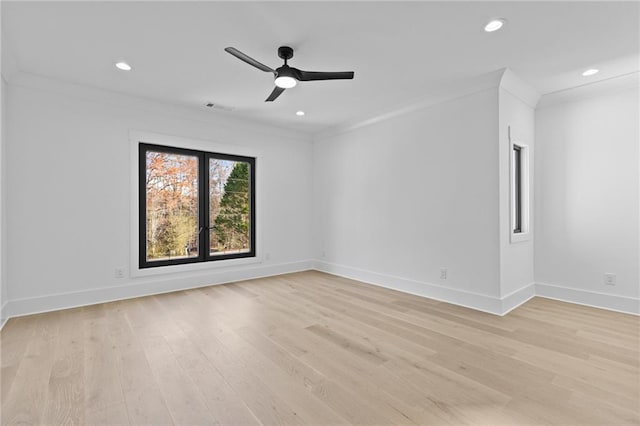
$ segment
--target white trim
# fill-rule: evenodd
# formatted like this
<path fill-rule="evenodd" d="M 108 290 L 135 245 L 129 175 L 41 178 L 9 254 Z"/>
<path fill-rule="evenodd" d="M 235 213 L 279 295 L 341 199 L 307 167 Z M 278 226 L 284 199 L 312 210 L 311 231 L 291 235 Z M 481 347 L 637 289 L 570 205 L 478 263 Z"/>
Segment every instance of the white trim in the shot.
<path fill-rule="evenodd" d="M 194 275 L 183 277 L 147 280 L 143 282 L 131 282 L 118 286 L 109 286 L 89 290 L 54 294 L 8 301 L 2 311 L 6 318 L 21 316 L 110 302 L 127 299 L 209 286 L 303 271 L 311 269 L 312 260 L 304 260 L 304 261 L 247 268 L 218 271 L 214 273 Z"/>
<path fill-rule="evenodd" d="M 161 266 L 157 267 L 147 268 L 140 269 L 138 265 L 138 248 L 136 248 L 135 259 L 133 254 L 130 260 L 130 278 L 134 279 L 146 277 L 159 276 L 181 273 L 200 272 L 204 273 L 222 268 L 230 268 L 251 265 L 258 265 L 263 263 L 262 251 L 257 248 L 255 257 L 222 260 L 189 264 Z M 134 242 L 137 244 L 137 240 Z"/>
<path fill-rule="evenodd" d="M 468 96 L 494 88 L 498 88 L 505 72 L 508 69 L 505 68 L 461 81 L 460 80 L 443 83 L 437 90 L 430 93 L 411 102 L 382 110 L 377 113 L 366 115 L 360 118 L 343 123 L 318 132 L 314 136 L 314 141 L 320 141 L 331 137 L 375 124 L 380 122 L 428 108 L 441 104 Z"/>
<path fill-rule="evenodd" d="M 414 100 L 414 101 L 383 110 L 375 114 L 359 118 L 321 131 L 315 134 L 314 140 L 320 140 L 348 132 L 380 122 L 427 108 L 494 88 L 503 88 L 511 94 L 529 106 L 535 109 L 541 95 L 525 82 L 519 78 L 509 68 L 503 68 L 498 70 L 460 81 L 451 81 L 442 83 L 438 89 L 433 91 L 427 95 Z"/>
<path fill-rule="evenodd" d="M 501 298 L 502 305 L 501 310 L 502 317 L 531 299 L 536 296 L 535 287 L 535 283 L 532 282 L 506 295 Z"/>
<path fill-rule="evenodd" d="M 591 307 L 632 314 L 640 315 L 640 299 L 603 293 L 592 292 L 542 283 L 530 283 L 500 298 L 483 294 L 441 286 L 436 284 L 393 276 L 318 260 L 313 260 L 313 269 L 323 272 L 402 292 L 458 305 L 496 315 L 503 316 L 535 297 L 543 297 Z"/>
<path fill-rule="evenodd" d="M 361 282 L 474 309 L 496 315 L 503 316 L 535 297 L 542 297 L 597 308 L 629 314 L 640 315 L 640 299 L 603 293 L 594 292 L 542 283 L 531 283 L 500 298 L 462 290 L 448 288 L 430 283 L 401 278 L 317 260 L 307 260 L 297 262 L 224 271 L 219 271 L 214 274 L 202 274 L 176 278 L 130 283 L 119 286 L 111 286 L 76 292 L 61 293 L 9 301 L 0 308 L 1 317 L 0 330 L 9 318 L 127 299 L 266 277 L 314 269 L 329 274 L 357 280 Z"/>
<path fill-rule="evenodd" d="M 129 132 L 129 141 L 134 145 L 141 141 L 151 143 L 189 149 L 205 151 L 210 151 L 224 154 L 257 157 L 261 156 L 262 152 L 258 149 L 239 145 L 227 144 L 213 140 L 205 140 L 189 138 L 176 135 L 170 135 L 141 130 L 131 129 Z"/>
<path fill-rule="evenodd" d="M 512 95 L 520 100 L 530 107 L 535 109 L 540 99 L 541 95 L 532 87 L 518 77 L 511 70 L 507 68 L 502 75 L 500 82 L 500 87 L 507 91 Z"/>
<path fill-rule="evenodd" d="M 635 315 L 640 315 L 640 298 L 636 298 L 605 293 L 584 290 L 545 283 L 536 282 L 536 296 L 582 305 Z"/>
<path fill-rule="evenodd" d="M 7 306 L 9 302 L 6 302 L 0 306 L 0 330 L 2 330 L 2 329 L 6 323 L 9 317 L 7 314 Z"/>
<path fill-rule="evenodd" d="M 509 226 L 510 244 L 531 240 L 532 236 L 531 222 L 531 194 L 530 149 L 529 145 L 513 139 L 511 135 L 511 125 L 508 129 L 509 135 L 509 193 L 510 215 Z M 513 152 L 513 146 L 517 146 L 521 148 L 521 168 L 520 173 L 521 187 L 522 211 L 521 226 L 522 230 L 519 234 L 514 232 L 515 222 L 515 200 Z"/>
<path fill-rule="evenodd" d="M 545 94 L 541 98 L 537 109 L 550 107 L 555 105 L 589 98 L 601 95 L 608 95 L 620 91 L 635 89 L 637 90 L 640 85 L 640 71 L 635 71 L 630 73 L 601 80 L 579 86 Z"/>
<path fill-rule="evenodd" d="M 510 243 L 514 244 L 522 242 L 529 241 L 532 239 L 532 233 L 530 232 L 515 233 L 511 230 L 510 237 Z"/>
<path fill-rule="evenodd" d="M 263 180 L 263 173 L 260 161 L 263 153 L 258 149 L 226 144 L 213 141 L 200 140 L 137 130 L 129 130 L 130 152 L 130 258 L 129 271 L 132 278 L 163 275 L 184 272 L 189 272 L 209 270 L 262 263 L 262 208 L 263 204 L 260 187 Z M 232 259 L 181 265 L 166 266 L 154 268 L 139 268 L 139 216 L 138 157 L 138 148 L 140 142 L 204 151 L 235 155 L 254 157 L 256 164 L 256 181 L 255 185 L 256 197 L 256 256 L 250 258 Z"/>
<path fill-rule="evenodd" d="M 68 82 L 25 72 L 20 70 L 11 76 L 10 85 L 54 93 L 67 99 L 75 99 L 112 107 L 117 109 L 130 108 L 160 115 L 188 120 L 192 122 L 202 122 L 217 125 L 224 128 L 235 127 L 242 127 L 243 131 L 250 132 L 258 138 L 266 132 L 283 139 L 305 142 L 311 142 L 311 133 L 254 120 L 244 119 L 232 113 L 216 110 L 172 104 L 161 100 L 143 98 L 127 94 Z"/>
<path fill-rule="evenodd" d="M 443 286 L 427 282 L 408 279 L 332 263 L 324 261 L 314 260 L 313 269 L 323 272 L 402 292 L 458 305 L 485 312 L 497 315 L 502 315 L 502 300 L 497 297 Z"/>

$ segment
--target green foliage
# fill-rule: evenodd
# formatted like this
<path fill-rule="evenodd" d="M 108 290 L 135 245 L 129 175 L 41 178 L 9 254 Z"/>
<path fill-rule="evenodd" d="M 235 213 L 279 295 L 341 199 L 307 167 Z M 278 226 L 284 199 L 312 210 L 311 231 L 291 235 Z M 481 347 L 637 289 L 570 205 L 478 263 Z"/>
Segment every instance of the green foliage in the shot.
<path fill-rule="evenodd" d="M 147 255 L 149 259 L 161 259 L 189 255 L 187 248 L 197 246 L 198 213 L 197 194 L 197 157 L 149 151 L 147 155 L 147 179 L 146 188 L 147 228 Z"/>
<path fill-rule="evenodd" d="M 249 249 L 249 230 L 250 225 L 249 210 L 249 163 L 239 162 L 235 164 L 224 187 L 224 194 L 220 203 L 220 208 L 219 213 L 215 219 L 213 229 L 220 251 Z"/>
<path fill-rule="evenodd" d="M 197 251 L 199 240 L 198 173 L 198 158 L 194 156 L 152 151 L 148 151 L 146 161 L 146 207 L 147 259 L 155 260 L 198 255 Z M 209 162 L 209 213 L 212 226 L 210 251 L 215 252 L 223 252 L 245 250 L 249 248 L 250 223 L 249 188 L 249 178 L 250 172 L 248 163 L 214 159 Z"/>

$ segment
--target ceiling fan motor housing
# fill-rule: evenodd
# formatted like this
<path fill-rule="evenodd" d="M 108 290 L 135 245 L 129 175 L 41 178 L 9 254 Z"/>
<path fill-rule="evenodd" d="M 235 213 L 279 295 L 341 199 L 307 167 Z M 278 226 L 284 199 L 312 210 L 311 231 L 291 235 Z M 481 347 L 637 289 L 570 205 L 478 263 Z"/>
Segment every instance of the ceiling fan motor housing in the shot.
<path fill-rule="evenodd" d="M 278 48 L 278 56 L 282 59 L 286 61 L 294 56 L 293 55 L 293 50 L 291 47 L 287 46 L 282 46 Z"/>

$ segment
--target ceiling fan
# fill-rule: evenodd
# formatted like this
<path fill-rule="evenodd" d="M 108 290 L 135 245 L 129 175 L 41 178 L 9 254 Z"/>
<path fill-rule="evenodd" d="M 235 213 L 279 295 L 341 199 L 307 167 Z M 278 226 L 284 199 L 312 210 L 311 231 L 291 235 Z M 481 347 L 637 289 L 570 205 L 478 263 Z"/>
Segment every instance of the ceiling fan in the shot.
<path fill-rule="evenodd" d="M 278 48 L 278 56 L 284 60 L 284 64 L 275 70 L 259 62 L 233 47 L 226 47 L 225 51 L 245 62 L 265 72 L 274 73 L 276 86 L 265 102 L 273 102 L 285 89 L 294 87 L 298 81 L 311 81 L 324 80 L 347 79 L 353 79 L 355 72 L 323 72 L 305 71 L 292 67 L 288 66 L 287 61 L 293 57 L 293 48 L 286 46 L 282 46 Z"/>

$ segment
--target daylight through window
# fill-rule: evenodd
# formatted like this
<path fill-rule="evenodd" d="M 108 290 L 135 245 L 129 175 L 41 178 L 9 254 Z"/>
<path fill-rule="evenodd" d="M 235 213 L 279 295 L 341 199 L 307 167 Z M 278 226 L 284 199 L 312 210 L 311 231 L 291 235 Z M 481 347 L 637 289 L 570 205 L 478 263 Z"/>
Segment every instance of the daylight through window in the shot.
<path fill-rule="evenodd" d="M 513 233 L 522 233 L 523 211 L 522 165 L 522 148 L 517 145 L 513 145 L 512 156 L 513 154 L 512 163 L 513 170 L 512 177 L 512 187 L 513 192 L 512 196 L 513 200 Z"/>
<path fill-rule="evenodd" d="M 140 206 L 140 268 L 248 257 L 255 256 L 255 158 L 206 152 L 148 144 L 140 144 L 139 152 Z"/>

